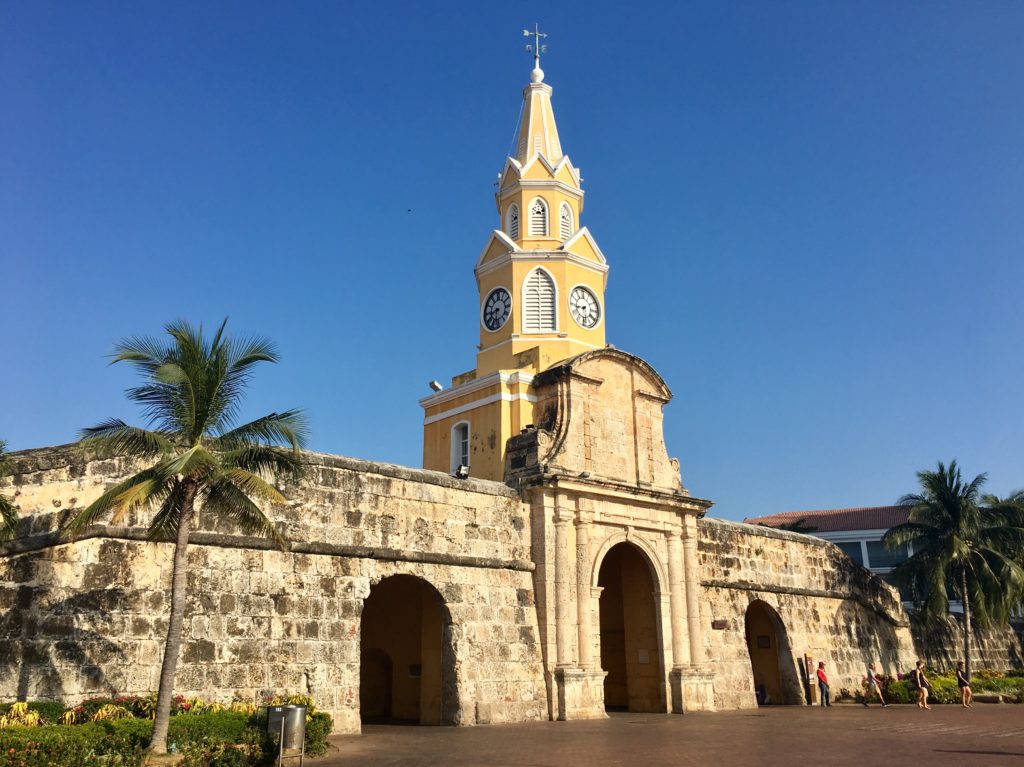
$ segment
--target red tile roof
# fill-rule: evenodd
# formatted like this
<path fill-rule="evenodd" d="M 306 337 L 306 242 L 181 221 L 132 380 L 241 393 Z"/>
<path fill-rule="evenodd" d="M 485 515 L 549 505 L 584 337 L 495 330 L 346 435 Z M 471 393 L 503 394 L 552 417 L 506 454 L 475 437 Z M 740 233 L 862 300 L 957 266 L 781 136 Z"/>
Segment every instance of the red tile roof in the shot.
<path fill-rule="evenodd" d="M 758 525 L 775 526 L 783 524 L 792 524 L 802 520 L 805 525 L 817 528 L 816 532 L 831 532 L 866 529 L 887 529 L 908 520 L 909 508 L 900 506 L 873 507 L 789 512 L 745 519 L 745 523 Z"/>

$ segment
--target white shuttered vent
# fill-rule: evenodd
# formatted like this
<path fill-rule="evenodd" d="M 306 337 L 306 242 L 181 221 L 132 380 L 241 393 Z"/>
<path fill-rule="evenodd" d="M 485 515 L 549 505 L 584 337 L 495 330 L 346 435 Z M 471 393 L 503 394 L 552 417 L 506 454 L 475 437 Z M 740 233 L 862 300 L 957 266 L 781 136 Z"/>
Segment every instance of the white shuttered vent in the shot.
<path fill-rule="evenodd" d="M 541 198 L 536 198 L 531 204 L 529 210 L 529 232 L 531 236 L 547 236 L 547 206 Z"/>
<path fill-rule="evenodd" d="M 563 242 L 569 239 L 573 232 L 573 221 L 572 212 L 568 204 L 562 203 L 560 210 L 560 234 Z"/>
<path fill-rule="evenodd" d="M 517 205 L 514 204 L 510 206 L 508 217 L 508 235 L 514 240 L 519 238 L 519 209 Z"/>
<path fill-rule="evenodd" d="M 555 289 L 553 279 L 544 271 L 538 268 L 529 275 L 524 285 L 523 305 L 524 309 L 524 333 L 552 332 L 556 331 L 555 302 Z"/>

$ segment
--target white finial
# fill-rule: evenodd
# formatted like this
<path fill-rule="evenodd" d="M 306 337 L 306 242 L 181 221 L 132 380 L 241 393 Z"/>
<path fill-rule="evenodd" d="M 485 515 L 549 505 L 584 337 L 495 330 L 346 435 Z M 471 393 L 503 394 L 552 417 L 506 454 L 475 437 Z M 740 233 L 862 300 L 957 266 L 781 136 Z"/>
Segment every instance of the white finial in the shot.
<path fill-rule="evenodd" d="M 541 83 L 544 77 L 544 73 L 540 66 L 540 54 L 547 51 L 547 45 L 540 42 L 541 38 L 546 38 L 548 35 L 539 31 L 539 24 L 535 24 L 535 29 L 532 33 L 528 28 L 523 30 L 524 36 L 529 37 L 533 36 L 536 42 L 526 45 L 526 50 L 534 53 L 534 67 L 531 73 L 531 83 Z"/>

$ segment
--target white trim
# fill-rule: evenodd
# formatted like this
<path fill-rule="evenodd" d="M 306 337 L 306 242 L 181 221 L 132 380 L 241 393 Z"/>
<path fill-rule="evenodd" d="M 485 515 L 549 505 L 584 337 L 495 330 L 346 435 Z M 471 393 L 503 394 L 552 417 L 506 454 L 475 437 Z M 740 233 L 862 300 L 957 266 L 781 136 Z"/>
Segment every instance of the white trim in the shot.
<path fill-rule="evenodd" d="M 559 206 L 559 238 L 562 238 L 562 218 L 563 212 L 568 211 L 568 226 L 569 236 L 565 241 L 571 239 L 576 230 L 575 225 L 576 225 L 574 212 L 571 205 L 566 201 L 562 201 Z"/>
<path fill-rule="evenodd" d="M 475 265 L 479 267 L 490 248 L 494 240 L 497 239 L 503 243 L 510 251 L 517 252 L 522 249 L 500 229 L 494 229 L 492 232 L 480 254 Z M 522 225 L 522 220 L 519 224 Z"/>
<path fill-rule="evenodd" d="M 464 413 L 495 402 L 502 401 L 512 402 L 523 400 L 533 403 L 537 403 L 537 396 L 526 394 L 513 394 L 506 392 L 491 395 L 482 399 L 453 408 L 431 416 L 424 416 L 424 426 L 446 419 L 450 417 Z"/>
<path fill-rule="evenodd" d="M 521 212 L 517 203 L 513 202 L 509 206 L 506 212 L 505 230 L 509 238 L 514 240 L 522 234 L 522 219 Z M 516 214 L 517 218 L 516 225 L 517 230 L 514 234 L 512 231 L 512 216 L 513 210 Z"/>
<path fill-rule="evenodd" d="M 520 331 L 523 336 L 533 336 L 560 332 L 559 311 L 559 294 L 558 283 L 551 272 L 544 267 L 538 265 L 530 270 L 526 275 L 521 284 L 521 309 L 522 319 Z M 526 308 L 527 304 L 525 294 L 529 280 L 533 273 L 538 271 L 544 273 L 550 281 L 553 293 L 553 327 L 529 331 L 525 326 L 526 322 Z"/>
<path fill-rule="evenodd" d="M 485 331 L 489 333 L 496 333 L 503 329 L 508 322 L 512 317 L 512 313 L 514 306 L 514 302 L 512 296 L 512 291 L 503 285 L 497 285 L 490 290 L 487 295 L 481 300 L 480 311 L 480 322 Z M 498 327 L 493 330 L 487 327 L 483 314 L 487 301 L 493 293 L 498 290 L 504 290 L 508 296 L 510 304 L 508 314 L 503 322 Z"/>
<path fill-rule="evenodd" d="M 554 190 L 559 191 L 569 196 L 582 200 L 585 195 L 583 190 L 567 184 L 561 180 L 553 179 L 547 180 L 521 179 L 499 191 L 497 196 L 500 201 L 515 193 L 532 189 Z"/>
<path fill-rule="evenodd" d="M 571 340 L 572 343 L 584 346 L 593 349 L 602 349 L 607 347 L 607 345 L 602 345 L 594 344 L 575 338 L 569 339 L 567 334 L 550 332 L 552 333 L 542 333 L 522 335 L 514 335 L 510 338 L 484 348 L 480 349 L 481 353 L 485 353 L 501 347 L 505 345 L 517 342 L 526 341 L 533 345 L 541 341 L 554 340 Z"/>
<path fill-rule="evenodd" d="M 569 315 L 578 326 L 584 330 L 596 330 L 600 327 L 604 320 L 605 310 L 601 298 L 590 285 L 582 283 L 577 283 L 570 288 L 567 292 L 567 310 Z M 599 313 L 598 320 L 592 327 L 588 327 L 581 324 L 576 318 L 569 303 L 572 293 L 578 288 L 583 288 L 594 297 L 597 304 Z"/>
<path fill-rule="evenodd" d="M 530 201 L 527 207 L 527 233 L 523 236 L 522 227 L 522 221 L 520 222 L 522 239 L 535 238 L 549 239 L 551 230 L 550 223 L 550 206 L 546 199 L 540 195 L 536 195 Z M 544 231 L 538 235 L 534 231 L 534 216 L 533 207 L 538 200 L 544 208 Z"/>
<path fill-rule="evenodd" d="M 581 237 L 587 240 L 603 263 L 607 263 L 607 260 L 587 227 L 583 226 L 571 237 L 562 244 L 562 248 L 567 250 Z"/>
<path fill-rule="evenodd" d="M 478 265 L 475 269 L 475 273 L 478 279 L 493 271 L 501 268 L 512 262 L 530 261 L 540 261 L 551 262 L 568 261 L 589 270 L 606 277 L 609 270 L 607 263 L 596 263 L 575 253 L 564 251 L 534 250 L 530 251 L 518 249 L 515 253 L 506 253 L 482 265 Z"/>
<path fill-rule="evenodd" d="M 470 466 L 470 457 L 471 425 L 468 420 L 461 420 L 451 426 L 450 433 L 450 471 L 454 472 L 460 465 Z M 466 436 L 465 441 L 465 464 L 462 460 L 463 457 L 460 444 L 457 456 L 456 437 L 456 430 L 464 426 Z"/>
<path fill-rule="evenodd" d="M 420 399 L 419 403 L 422 407 L 426 408 L 441 404 L 497 384 L 511 386 L 523 384 L 531 385 L 535 377 L 531 374 L 519 371 L 511 373 L 496 371 L 480 378 L 473 379 L 459 386 L 443 390 Z"/>

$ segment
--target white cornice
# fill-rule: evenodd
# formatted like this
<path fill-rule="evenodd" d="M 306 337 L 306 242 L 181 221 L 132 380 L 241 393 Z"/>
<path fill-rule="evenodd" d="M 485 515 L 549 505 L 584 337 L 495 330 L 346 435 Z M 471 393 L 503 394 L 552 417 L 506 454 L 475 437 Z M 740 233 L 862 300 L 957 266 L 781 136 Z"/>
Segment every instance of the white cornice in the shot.
<path fill-rule="evenodd" d="M 428 425 L 442 420 L 468 412 L 489 404 L 500 401 L 512 402 L 522 400 L 528 401 L 533 403 L 537 402 L 536 396 L 522 393 L 513 394 L 506 392 L 501 392 L 476 401 L 464 404 L 431 416 L 424 416 L 424 425 Z"/>
<path fill-rule="evenodd" d="M 483 377 L 474 379 L 459 386 L 430 395 L 419 400 L 419 404 L 425 408 L 435 406 L 489 387 L 500 384 L 507 386 L 523 385 L 530 385 L 535 377 L 531 374 L 518 371 L 510 373 L 496 371 Z"/>
<path fill-rule="evenodd" d="M 582 200 L 585 194 L 583 190 L 566 183 L 560 180 L 554 179 L 546 180 L 520 179 L 499 190 L 497 195 L 499 202 L 514 193 L 522 189 L 529 189 L 534 191 L 540 189 L 556 189 L 563 192 L 568 195 L 576 198 Z"/>
<path fill-rule="evenodd" d="M 575 253 L 562 250 L 533 250 L 529 251 L 516 248 L 516 252 L 508 252 L 484 264 L 479 263 L 475 269 L 477 280 L 493 271 L 514 262 L 546 261 L 567 261 L 602 275 L 607 275 L 609 267 L 606 261 L 602 263 L 595 263 Z"/>
<path fill-rule="evenodd" d="M 562 247 L 567 250 L 571 247 L 570 246 L 582 237 L 589 243 L 604 264 L 607 264 L 607 261 L 592 235 L 587 227 L 583 226 L 571 237 L 563 243 Z"/>
<path fill-rule="evenodd" d="M 499 240 L 503 245 L 513 251 L 519 251 L 520 247 L 507 235 L 499 229 L 492 230 L 492 232 L 478 258 L 476 265 L 478 269 L 495 239 Z"/>

